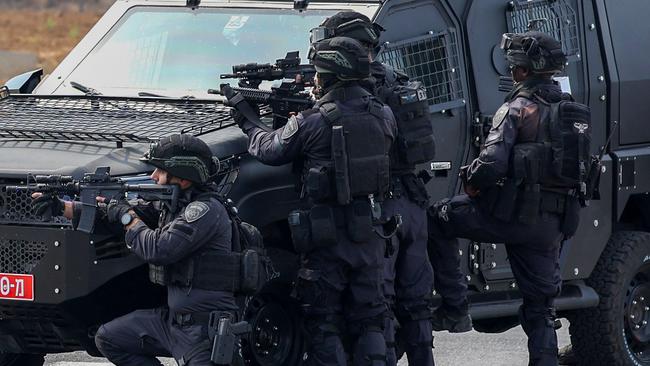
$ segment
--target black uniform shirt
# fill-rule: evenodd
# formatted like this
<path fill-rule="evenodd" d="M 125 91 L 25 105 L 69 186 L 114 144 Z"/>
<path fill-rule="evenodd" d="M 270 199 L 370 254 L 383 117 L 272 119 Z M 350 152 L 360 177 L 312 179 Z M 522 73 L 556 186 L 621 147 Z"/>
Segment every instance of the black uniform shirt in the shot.
<path fill-rule="evenodd" d="M 179 202 L 179 209 L 174 213 L 159 211 L 161 217 L 158 228 L 151 229 L 142 221 L 136 224 L 127 231 L 125 239 L 127 244 L 135 254 L 146 262 L 155 265 L 170 265 L 181 261 L 193 255 L 199 255 L 207 251 L 214 253 L 230 253 L 232 246 L 232 229 L 231 222 L 225 208 L 216 198 L 214 193 L 190 188 L 185 191 L 185 196 Z M 228 292 L 193 289 L 175 285 L 168 285 L 168 305 L 172 311 L 183 313 L 216 310 L 232 310 L 237 309 L 233 294 Z M 147 211 L 155 210 L 151 205 Z"/>

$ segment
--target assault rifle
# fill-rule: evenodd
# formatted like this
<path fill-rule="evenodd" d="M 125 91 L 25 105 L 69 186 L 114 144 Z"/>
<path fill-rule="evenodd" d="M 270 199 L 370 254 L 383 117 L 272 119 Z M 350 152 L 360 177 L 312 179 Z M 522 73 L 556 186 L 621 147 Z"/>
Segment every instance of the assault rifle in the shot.
<path fill-rule="evenodd" d="M 110 172 L 110 167 L 97 167 L 94 173 L 86 173 L 81 180 L 74 180 L 71 176 L 53 175 L 42 175 L 30 176 L 26 186 L 8 186 L 7 190 L 48 193 L 55 194 L 61 196 L 65 195 L 78 198 L 82 205 L 81 214 L 77 230 L 87 233 L 93 233 L 97 211 L 97 196 L 105 197 L 108 203 L 111 199 L 123 198 L 126 192 L 135 193 L 141 198 L 148 201 L 160 201 L 172 212 L 176 211 L 180 188 L 175 185 L 141 184 L 131 184 L 119 178 L 111 177 Z M 34 184 L 29 183 L 34 180 Z"/>
<path fill-rule="evenodd" d="M 278 128 L 284 125 L 292 112 L 296 113 L 310 108 L 314 105 L 314 101 L 306 88 L 313 87 L 316 71 L 314 65 L 300 64 L 299 51 L 288 52 L 284 59 L 278 59 L 275 64 L 264 64 L 252 63 L 233 66 L 233 74 L 221 74 L 220 79 L 230 79 L 235 78 L 239 79 L 238 87 L 232 87 L 228 84 L 221 84 L 219 90 L 211 89 L 207 92 L 211 94 L 219 94 L 225 96 L 231 105 L 235 105 L 242 101 L 241 99 L 231 99 L 238 93 L 245 100 L 252 104 L 259 105 L 269 105 L 274 119 L 273 127 Z M 265 130 L 271 130 L 263 124 L 253 110 L 248 111 L 239 108 L 245 117 Z M 272 81 L 274 80 L 282 80 L 281 86 L 273 87 L 267 91 L 258 88 L 262 81 Z"/>

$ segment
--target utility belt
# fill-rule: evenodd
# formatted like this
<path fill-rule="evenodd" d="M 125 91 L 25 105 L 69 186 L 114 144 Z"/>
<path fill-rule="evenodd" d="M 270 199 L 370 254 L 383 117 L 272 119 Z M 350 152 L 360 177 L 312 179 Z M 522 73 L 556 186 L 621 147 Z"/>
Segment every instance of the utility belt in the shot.
<path fill-rule="evenodd" d="M 370 241 L 376 235 L 386 238 L 390 238 L 401 224 L 401 215 L 385 223 L 381 221 L 381 206 L 371 198 L 362 198 L 354 199 L 349 205 L 316 204 L 308 210 L 294 210 L 289 214 L 288 221 L 290 227 L 294 249 L 299 253 L 305 253 L 310 252 L 318 248 L 334 246 L 338 242 L 337 233 L 344 229 L 349 239 L 356 243 L 362 243 Z M 390 231 L 389 235 L 378 231 L 377 226 L 383 226 L 382 231 Z"/>
<path fill-rule="evenodd" d="M 163 266 L 150 265 L 149 275 L 151 282 L 161 285 L 174 285 L 191 288 L 214 291 L 222 291 L 248 295 L 255 293 L 264 279 L 263 267 L 265 258 L 261 256 L 254 250 L 247 249 L 240 253 L 235 252 L 227 254 L 211 253 L 193 257 L 173 265 Z"/>
<path fill-rule="evenodd" d="M 231 365 L 235 355 L 238 351 L 237 346 L 238 346 L 240 337 L 250 332 L 252 329 L 249 323 L 245 321 L 236 322 L 236 316 L 233 312 L 227 311 L 214 311 L 210 312 L 197 312 L 186 314 L 172 314 L 172 323 L 180 327 L 191 325 L 199 325 L 203 327 L 203 331 L 208 340 L 201 342 L 184 354 L 178 362 L 179 366 L 185 366 L 196 356 L 204 352 L 210 352 L 210 358 L 213 363 L 219 365 Z"/>
<path fill-rule="evenodd" d="M 503 183 L 482 195 L 482 207 L 488 210 L 491 215 L 498 219 L 508 222 L 515 222 L 528 225 L 535 225 L 543 215 L 554 214 L 562 218 L 561 231 L 567 236 L 571 236 L 575 233 L 578 223 L 579 200 L 574 189 L 552 189 L 536 184 L 523 184 L 517 187 L 512 179 L 506 179 Z"/>
<path fill-rule="evenodd" d="M 403 175 L 392 175 L 391 177 L 388 198 L 400 198 L 404 196 L 421 207 L 426 208 L 428 207 L 430 198 L 427 191 L 424 183 L 421 178 L 412 173 L 408 173 Z"/>

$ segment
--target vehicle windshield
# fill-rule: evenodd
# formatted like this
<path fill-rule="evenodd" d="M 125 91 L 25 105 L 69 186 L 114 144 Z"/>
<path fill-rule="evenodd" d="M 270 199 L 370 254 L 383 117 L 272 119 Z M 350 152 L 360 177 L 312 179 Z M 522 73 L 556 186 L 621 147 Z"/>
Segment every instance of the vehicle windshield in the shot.
<path fill-rule="evenodd" d="M 55 94 L 76 94 L 81 93 L 70 86 L 70 82 L 75 82 L 94 89 L 106 95 L 136 95 L 141 92 L 177 97 L 189 95 L 206 98 L 208 88 L 217 89 L 222 82 L 236 84 L 236 80 L 220 80 L 218 75 L 232 72 L 232 65 L 252 62 L 273 63 L 290 51 L 300 50 L 301 63 L 308 63 L 309 30 L 336 12 L 313 10 L 301 13 L 290 9 L 201 8 L 197 10 L 178 8 L 134 7 L 128 11 L 115 26 L 66 79 Z"/>

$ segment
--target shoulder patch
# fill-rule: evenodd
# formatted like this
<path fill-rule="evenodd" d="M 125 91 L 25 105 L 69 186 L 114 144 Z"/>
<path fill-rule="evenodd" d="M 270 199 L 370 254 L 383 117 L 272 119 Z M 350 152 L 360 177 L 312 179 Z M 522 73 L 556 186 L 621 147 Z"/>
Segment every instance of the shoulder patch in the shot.
<path fill-rule="evenodd" d="M 493 117 L 492 122 L 492 127 L 496 129 L 497 128 L 501 125 L 508 113 L 509 109 L 509 104 L 505 103 L 497 110 Z"/>
<path fill-rule="evenodd" d="M 210 209 L 208 205 L 203 202 L 198 201 L 194 201 L 189 204 L 186 208 L 184 213 L 185 219 L 188 223 L 190 223 L 198 220 L 206 214 Z"/>
<path fill-rule="evenodd" d="M 284 127 L 282 132 L 281 137 L 283 140 L 287 140 L 291 138 L 298 131 L 299 127 L 298 121 L 296 116 L 291 116 Z"/>

